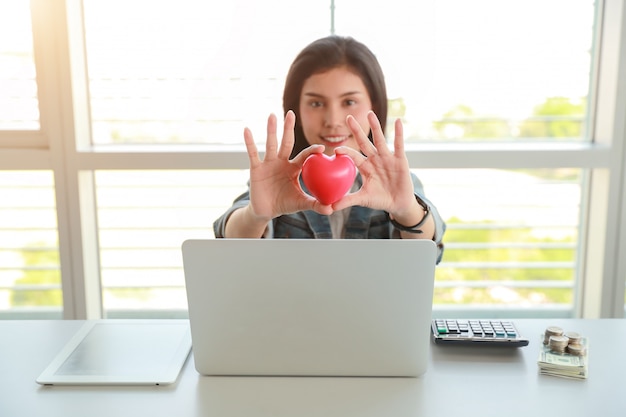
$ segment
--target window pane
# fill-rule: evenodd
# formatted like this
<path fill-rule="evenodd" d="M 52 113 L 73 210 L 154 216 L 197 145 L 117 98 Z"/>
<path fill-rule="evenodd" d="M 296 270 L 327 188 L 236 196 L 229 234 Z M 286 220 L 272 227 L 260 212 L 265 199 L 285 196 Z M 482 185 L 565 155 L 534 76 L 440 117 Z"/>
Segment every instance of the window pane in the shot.
<path fill-rule="evenodd" d="M 248 174 L 247 170 L 234 171 L 96 171 L 99 235 L 104 309 L 106 317 L 135 317 L 139 314 L 165 317 L 171 314 L 186 315 L 187 306 L 182 265 L 181 245 L 184 240 L 194 238 L 214 238 L 212 222 L 231 205 L 236 196 L 245 191 Z"/>
<path fill-rule="evenodd" d="M 404 131 L 409 140 L 457 141 L 504 140 L 581 140 L 585 138 L 585 118 L 590 75 L 594 9 L 594 1 L 542 0 L 511 2 L 496 0 L 481 0 L 423 1 L 387 0 L 384 7 L 374 0 L 336 0 L 336 30 L 338 34 L 352 36 L 366 43 L 377 55 L 385 72 L 390 100 L 390 118 L 402 117 L 406 124 Z"/>
<path fill-rule="evenodd" d="M 53 178 L 51 172 L 0 171 L 0 249 L 0 317 L 23 317 L 27 318 L 40 317 L 53 317 L 60 318 L 62 314 L 62 300 L 60 266 Z"/>
<path fill-rule="evenodd" d="M 39 114 L 33 48 L 29 0 L 15 0 L 13 1 L 0 3 L 0 130 L 39 130 Z"/>
<path fill-rule="evenodd" d="M 470 311 L 533 311 L 537 314 L 570 315 L 573 309 L 578 248 L 582 171 L 577 169 L 541 170 L 415 170 L 426 187 L 426 193 L 437 205 L 448 226 L 443 260 L 436 270 L 435 309 L 439 311 L 456 310 L 461 307 Z M 100 171 L 96 174 L 100 242 L 105 315 L 109 317 L 164 316 L 187 313 L 180 247 L 185 238 L 213 238 L 212 223 L 244 189 L 248 176 L 247 170 L 234 171 L 142 171 L 138 172 Z"/>
<path fill-rule="evenodd" d="M 94 144 L 145 143 L 243 143 L 242 132 L 245 125 L 263 133 L 269 112 L 281 113 L 281 99 L 284 76 L 292 59 L 305 43 L 327 34 L 329 29 L 329 2 L 295 2 L 287 0 L 253 1 L 242 0 L 214 2 L 188 0 L 165 2 L 155 2 L 150 0 L 114 1 L 85 0 L 85 25 Z"/>
<path fill-rule="evenodd" d="M 282 113 L 281 100 L 285 72 L 298 51 L 312 40 L 327 35 L 333 26 L 338 34 L 352 36 L 366 43 L 378 56 L 386 74 L 391 110 L 388 116 L 404 118 L 406 135 L 409 141 L 554 140 L 586 140 L 586 118 L 592 48 L 594 1 L 536 0 L 515 4 L 493 0 L 441 2 L 390 0 L 382 7 L 372 0 L 335 0 L 333 21 L 329 1 L 309 2 L 240 0 L 220 3 L 187 0 L 182 2 L 119 1 L 85 1 L 86 29 L 94 143 L 242 143 L 241 132 L 244 125 L 263 133 L 268 112 Z M 307 19 L 292 19 L 288 16 L 307 16 Z"/>
<path fill-rule="evenodd" d="M 362 0 L 336 0 L 336 26 L 338 34 L 349 34 L 365 42 L 376 52 L 385 72 L 391 101 L 390 117 L 403 117 L 406 123 L 405 134 L 412 140 L 510 140 L 515 139 L 556 140 L 585 138 L 585 120 L 590 71 L 594 5 L 593 0 L 572 2 L 567 0 L 511 2 L 494 0 L 425 2 L 386 1 L 384 7 L 365 7 Z M 394 31 L 389 31 L 389 24 L 363 25 L 363 21 L 393 22 Z"/>
<path fill-rule="evenodd" d="M 443 258 L 436 271 L 435 310 L 454 310 L 461 306 L 468 310 L 492 311 L 496 309 L 520 311 L 531 309 L 539 314 L 571 315 L 574 307 L 576 268 L 579 262 L 579 241 L 582 173 L 579 169 L 511 170 L 474 169 L 470 170 L 415 170 L 425 185 L 427 196 L 434 201 L 448 225 L 444 241 L 446 246 Z"/>

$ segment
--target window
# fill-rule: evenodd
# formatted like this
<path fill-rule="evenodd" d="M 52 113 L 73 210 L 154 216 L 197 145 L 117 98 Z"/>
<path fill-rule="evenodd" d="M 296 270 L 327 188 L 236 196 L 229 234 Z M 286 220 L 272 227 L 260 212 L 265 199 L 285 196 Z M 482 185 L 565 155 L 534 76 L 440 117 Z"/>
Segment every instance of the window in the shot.
<path fill-rule="evenodd" d="M 0 110 L 0 130 L 35 130 L 39 128 L 39 121 L 37 91 L 33 53 L 32 35 L 29 3 L 25 1 L 15 1 L 8 4 L 2 5 L 0 16 Z"/>
<path fill-rule="evenodd" d="M 98 145 L 148 143 L 230 143 L 240 144 L 242 128 L 248 123 L 261 133 L 265 131 L 266 112 L 280 113 L 283 80 L 291 60 L 306 41 L 326 35 L 328 26 L 328 6 L 315 2 L 299 3 L 282 0 L 259 2 L 240 0 L 217 3 L 187 0 L 179 2 L 155 2 L 147 0 L 102 2 L 85 0 L 85 30 L 93 127 L 93 143 Z M 306 16 L 306 19 L 289 19 L 288 16 Z"/>
<path fill-rule="evenodd" d="M 0 256 L 0 319 L 7 310 L 19 317 L 61 317 L 62 309 L 61 277 L 53 183 L 51 171 L 0 171 Z"/>
<path fill-rule="evenodd" d="M 67 0 L 32 0 L 0 6 L 0 19 L 10 19 L 11 45 L 0 42 L 0 85 L 0 134 L 0 180 L 6 189 L 43 193 L 45 210 L 28 206 L 33 202 L 2 201 L 0 208 L 12 217 L 31 215 L 40 265 L 33 268 L 15 254 L 33 243 L 5 244 L 2 256 L 13 257 L 2 272 L 24 277 L 32 269 L 47 269 L 49 280 L 36 283 L 58 300 L 48 305 L 0 305 L 0 312 L 12 317 L 22 310 L 67 317 L 176 317 L 186 315 L 180 244 L 189 237 L 213 237 L 212 222 L 246 186 L 248 162 L 240 132 L 248 125 L 262 145 L 268 113 L 282 114 L 282 87 L 289 64 L 305 43 L 328 34 L 350 35 L 367 44 L 377 55 L 386 74 L 391 119 L 399 117 L 404 121 L 408 160 L 448 224 L 445 255 L 436 276 L 435 308 L 440 315 L 519 316 L 624 316 L 626 264 L 613 255 L 626 247 L 623 215 L 619 209 L 624 203 L 623 155 L 626 106 L 617 86 L 624 82 L 622 5 L 616 0 L 569 2 L 562 0 L 505 4 L 496 0 L 434 2 L 390 0 L 384 4 L 350 0 L 295 2 L 285 0 L 213 2 L 186 0 L 180 2 Z M 2 278 L 0 289 L 7 298 L 34 286 Z M 12 236 L 18 224 L 7 219 L 0 228 Z"/>
<path fill-rule="evenodd" d="M 338 34 L 349 34 L 362 40 L 376 51 L 385 71 L 393 117 L 403 117 L 406 135 L 411 141 L 469 141 L 554 140 L 558 138 L 581 140 L 585 138 L 585 104 L 589 90 L 590 64 L 593 33 L 593 1 L 569 2 L 536 0 L 513 4 L 495 0 L 430 2 L 387 1 L 385 7 L 363 7 L 363 2 L 356 0 L 336 1 L 336 26 Z M 361 19 L 354 19 L 353 10 L 361 10 Z M 568 10 L 567 18 L 563 18 L 564 7 Z M 568 129 L 557 128 L 564 122 Z"/>
<path fill-rule="evenodd" d="M 427 186 L 427 191 L 447 221 L 446 248 L 442 262 L 436 270 L 436 285 L 434 303 L 440 314 L 459 315 L 459 309 L 483 316 L 508 314 L 515 317 L 535 315 L 571 316 L 576 302 L 577 264 L 580 258 L 580 227 L 582 170 L 562 169 L 518 170 L 486 169 L 417 170 L 417 174 Z"/>
<path fill-rule="evenodd" d="M 97 171 L 96 178 L 103 300 L 103 307 L 106 317 L 136 317 L 151 311 L 155 314 L 181 316 L 186 315 L 186 298 L 180 245 L 184 240 L 195 238 L 214 238 L 212 222 L 229 206 L 234 197 L 244 191 L 247 178 L 247 170 L 238 170 L 140 171 Z"/>

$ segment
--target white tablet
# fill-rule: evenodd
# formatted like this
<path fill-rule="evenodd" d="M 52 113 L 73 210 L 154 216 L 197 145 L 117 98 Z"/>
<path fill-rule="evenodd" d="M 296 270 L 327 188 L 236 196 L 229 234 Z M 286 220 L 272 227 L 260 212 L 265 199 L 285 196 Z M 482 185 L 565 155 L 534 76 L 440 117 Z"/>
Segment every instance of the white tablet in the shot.
<path fill-rule="evenodd" d="M 57 355 L 36 380 L 37 383 L 45 385 L 159 385 L 170 384 L 176 381 L 191 349 L 191 338 L 188 320 L 97 320 L 86 322 Z"/>

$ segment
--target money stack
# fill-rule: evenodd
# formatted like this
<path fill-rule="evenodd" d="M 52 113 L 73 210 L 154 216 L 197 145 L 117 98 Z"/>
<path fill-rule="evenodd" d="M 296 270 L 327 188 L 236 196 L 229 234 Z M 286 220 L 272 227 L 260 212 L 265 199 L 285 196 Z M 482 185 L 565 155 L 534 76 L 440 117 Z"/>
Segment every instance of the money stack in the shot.
<path fill-rule="evenodd" d="M 538 363 L 540 374 L 573 379 L 586 379 L 588 374 L 588 342 L 586 338 L 575 332 L 565 332 L 560 328 L 556 326 L 551 326 L 547 328 L 542 336 L 543 342 L 540 348 Z"/>

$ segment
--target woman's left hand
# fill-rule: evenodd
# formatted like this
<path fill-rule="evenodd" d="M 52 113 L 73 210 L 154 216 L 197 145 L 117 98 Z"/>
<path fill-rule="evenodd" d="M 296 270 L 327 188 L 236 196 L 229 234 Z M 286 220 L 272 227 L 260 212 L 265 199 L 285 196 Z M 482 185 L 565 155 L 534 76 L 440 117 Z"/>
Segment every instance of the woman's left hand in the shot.
<path fill-rule="evenodd" d="M 345 147 L 340 147 L 335 150 L 336 154 L 345 154 L 351 157 L 355 163 L 363 179 L 363 185 L 357 192 L 347 195 L 333 205 L 333 210 L 340 210 L 347 207 L 357 205 L 387 211 L 399 223 L 408 225 L 418 223 L 423 216 L 423 210 L 414 197 L 414 190 L 409 168 L 409 164 L 404 151 L 403 127 L 401 122 L 398 118 L 395 123 L 394 148 L 393 153 L 388 147 L 379 121 L 376 115 L 370 111 L 367 116 L 372 132 L 373 144 L 353 116 L 347 116 L 347 123 L 359 146 L 361 151 Z"/>

